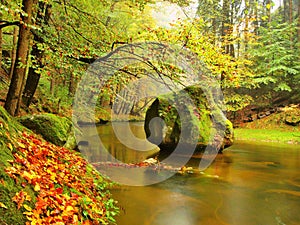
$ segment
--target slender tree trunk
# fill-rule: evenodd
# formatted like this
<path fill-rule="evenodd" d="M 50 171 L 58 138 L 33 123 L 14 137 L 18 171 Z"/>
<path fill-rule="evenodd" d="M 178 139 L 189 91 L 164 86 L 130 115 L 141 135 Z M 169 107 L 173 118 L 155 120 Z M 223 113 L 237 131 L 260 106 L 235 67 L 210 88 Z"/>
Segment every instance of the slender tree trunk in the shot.
<path fill-rule="evenodd" d="M 34 68 L 30 67 L 29 70 L 27 79 L 22 98 L 23 102 L 26 107 L 30 107 L 29 106 L 32 100 L 37 87 L 40 79 L 40 74 L 36 72 Z M 36 51 L 37 48 L 36 43 L 33 47 L 32 51 L 32 54 L 34 54 L 33 52 Z"/>
<path fill-rule="evenodd" d="M 0 29 L 0 69 L 2 65 L 2 45 L 3 41 L 2 38 L 3 40 L 2 33 L 2 29 Z M 2 20 L 2 14 L 0 11 L 0 20 Z"/>
<path fill-rule="evenodd" d="M 20 91 L 18 98 L 17 105 L 15 113 L 15 116 L 18 116 L 19 114 L 22 102 L 22 91 Z M 26 70 L 25 74 L 29 73 L 27 72 L 29 71 L 27 71 L 29 67 L 30 59 L 29 60 L 30 55 L 28 51 L 27 60 Z M 26 75 L 22 77 L 24 78 L 23 79 L 21 85 L 21 90 L 23 90 L 25 85 L 26 79 Z"/>
<path fill-rule="evenodd" d="M 258 12 L 259 2 L 257 1 L 254 2 L 256 3 L 254 12 L 255 16 L 254 32 L 257 36 L 259 34 L 258 30 L 259 26 L 259 17 Z"/>
<path fill-rule="evenodd" d="M 36 71 L 36 69 L 32 67 L 30 67 L 23 94 L 23 102 L 28 108 L 32 100 L 38 85 L 40 78 L 40 73 Z M 39 36 L 39 34 L 34 34 L 34 45 L 33 43 L 31 54 L 34 58 L 36 63 L 35 67 L 42 69 L 44 67 L 43 63 L 44 51 L 38 48 L 38 43 L 43 43 L 43 41 Z M 48 24 L 48 21 L 50 17 L 51 11 L 51 5 L 47 5 L 47 4 L 43 2 L 39 2 L 39 4 L 36 23 L 40 27 L 43 23 Z M 44 10 L 45 12 L 45 16 L 43 16 L 44 14 Z"/>
<path fill-rule="evenodd" d="M 292 24 L 293 22 L 293 0 L 289 0 L 289 24 Z"/>
<path fill-rule="evenodd" d="M 234 25 L 233 27 L 234 17 L 234 1 L 231 1 L 231 8 L 230 17 L 229 34 L 228 32 L 229 36 L 229 42 L 230 40 L 229 47 L 229 52 L 230 56 L 235 57 L 235 51 L 233 42 L 234 40 L 233 33 Z"/>
<path fill-rule="evenodd" d="M 222 13 L 223 18 L 222 19 L 222 28 L 221 33 L 222 37 L 222 41 L 224 45 L 224 49 L 226 54 L 229 54 L 230 52 L 230 45 L 228 44 L 228 40 L 227 40 L 230 27 L 229 26 L 230 22 L 229 13 L 230 4 L 229 0 L 223 0 Z"/>
<path fill-rule="evenodd" d="M 77 84 L 76 80 L 77 81 L 72 71 L 71 73 L 69 83 L 69 93 L 68 93 L 70 97 L 73 97 L 75 95 L 76 89 L 76 82 Z"/>
<path fill-rule="evenodd" d="M 29 24 L 31 24 L 33 10 L 38 0 L 23 0 L 23 11 L 27 14 L 26 16 L 21 14 L 21 19 L 23 23 L 20 25 L 20 29 L 18 42 L 17 47 L 17 55 L 16 62 L 14 68 L 13 74 L 9 88 L 6 100 L 4 107 L 8 112 L 10 114 L 14 116 L 18 113 L 17 110 L 17 105 L 19 96 L 22 91 L 22 82 L 26 73 L 27 57 L 29 49 L 29 45 L 31 33 Z"/>
<path fill-rule="evenodd" d="M 290 30 L 291 28 L 290 33 L 290 49 L 293 49 L 293 41 L 294 35 L 292 30 L 293 16 L 293 0 L 289 0 L 289 18 Z"/>
<path fill-rule="evenodd" d="M 250 3 L 249 0 L 246 0 L 245 3 L 246 7 L 245 10 L 246 8 L 245 13 L 245 27 L 244 32 L 245 48 L 245 53 L 248 49 L 249 35 L 249 11 L 250 11 L 249 7 Z"/>
<path fill-rule="evenodd" d="M 16 60 L 17 48 L 18 37 L 19 31 L 18 33 L 19 29 L 18 27 L 14 27 L 13 34 L 13 42 L 12 53 L 11 60 L 10 75 L 10 79 L 12 78 L 15 64 Z"/>
<path fill-rule="evenodd" d="M 2 29 L 0 29 L 0 69 L 2 65 L 2 45 L 3 41 L 2 38 L 3 40 L 2 35 Z"/>
<path fill-rule="evenodd" d="M 297 38 L 299 49 L 300 47 L 300 0 L 298 0 L 298 8 L 297 6 L 298 10 L 298 18 L 297 29 L 298 27 L 297 32 Z"/>
<path fill-rule="evenodd" d="M 266 2 L 267 10 L 267 15 L 269 24 L 270 26 L 271 20 L 271 0 L 267 0 Z"/>
<path fill-rule="evenodd" d="M 287 2 L 289 0 L 283 0 L 283 22 L 287 22 L 288 9 Z"/>
<path fill-rule="evenodd" d="M 54 96 L 55 90 L 56 80 L 53 74 L 50 82 L 50 92 L 52 96 Z"/>

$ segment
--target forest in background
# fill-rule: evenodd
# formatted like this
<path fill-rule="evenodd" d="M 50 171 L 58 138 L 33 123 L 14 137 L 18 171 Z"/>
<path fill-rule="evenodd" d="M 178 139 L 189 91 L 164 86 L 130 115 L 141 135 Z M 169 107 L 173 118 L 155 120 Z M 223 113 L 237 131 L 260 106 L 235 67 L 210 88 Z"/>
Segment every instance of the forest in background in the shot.
<path fill-rule="evenodd" d="M 77 84 L 90 64 L 100 57 L 104 56 L 116 48 L 125 44 L 149 41 L 165 42 L 188 48 L 197 55 L 220 81 L 229 114 L 233 115 L 253 105 L 262 110 L 299 102 L 300 64 L 300 28 L 300 0 L 283 0 L 275 10 L 272 0 L 211 0 L 199 1 L 195 17 L 179 18 L 165 26 L 158 26 L 157 18 L 153 18 L 153 11 L 157 9 L 156 1 L 132 0 L 117 1 L 69 0 L 35 0 L 11 1 L 1 0 L 0 17 L 1 101 L 8 112 L 14 116 L 26 113 L 46 112 L 71 114 L 72 103 Z M 98 104 L 100 111 L 108 111 L 120 88 L 137 77 L 140 72 L 139 68 L 125 68 L 110 80 L 105 89 L 101 90 Z M 165 4 L 181 7 L 185 13 L 190 2 L 181 0 L 175 1 L 164 1 Z M 146 108 L 137 103 L 131 114 L 139 113 L 140 108 Z M 165 66 L 159 65 L 161 70 L 171 70 L 173 65 Z"/>

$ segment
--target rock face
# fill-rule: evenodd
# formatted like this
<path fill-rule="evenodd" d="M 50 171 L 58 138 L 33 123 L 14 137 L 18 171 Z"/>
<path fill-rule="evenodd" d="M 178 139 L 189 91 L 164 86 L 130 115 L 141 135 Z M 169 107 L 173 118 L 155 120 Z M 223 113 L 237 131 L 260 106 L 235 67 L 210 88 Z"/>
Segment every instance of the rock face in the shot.
<path fill-rule="evenodd" d="M 148 140 L 153 143 L 158 145 L 162 149 L 175 149 L 175 148 L 179 142 L 189 145 L 196 143 L 196 149 L 199 150 L 203 149 L 209 144 L 215 145 L 216 144 L 220 152 L 225 148 L 233 144 L 233 129 L 232 124 L 229 120 L 225 119 L 222 111 L 213 110 L 215 111 L 210 111 L 204 95 L 200 88 L 192 87 L 187 89 L 187 91 L 193 101 L 194 107 L 187 103 L 185 103 L 185 99 L 180 100 L 181 97 L 179 95 L 179 104 L 172 102 L 174 95 L 163 96 L 156 99 L 148 109 L 146 113 L 145 123 L 144 127 Z M 211 133 L 215 134 L 213 140 L 211 140 Z M 222 119 L 224 122 L 220 123 L 217 121 Z M 212 118 L 214 118 L 214 122 L 213 124 Z M 184 132 L 182 132 L 182 128 L 184 128 Z"/>
<path fill-rule="evenodd" d="M 286 110 L 283 112 L 285 112 L 285 116 L 284 121 L 287 125 L 296 126 L 300 125 L 300 105 L 292 107 L 286 107 Z"/>
<path fill-rule="evenodd" d="M 43 114 L 26 116 L 19 118 L 19 122 L 29 129 L 34 131 L 36 133 L 42 135 L 44 139 L 54 144 L 59 146 L 63 146 L 70 149 L 74 149 L 77 145 L 75 140 L 73 128 L 71 119 L 64 117 L 60 117 L 56 115 L 48 113 Z"/>

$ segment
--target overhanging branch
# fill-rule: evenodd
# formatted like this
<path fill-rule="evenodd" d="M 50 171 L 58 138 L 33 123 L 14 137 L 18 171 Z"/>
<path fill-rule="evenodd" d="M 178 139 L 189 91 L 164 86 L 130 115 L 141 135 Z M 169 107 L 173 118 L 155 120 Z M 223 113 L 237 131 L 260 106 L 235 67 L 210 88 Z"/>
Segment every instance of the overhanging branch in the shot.
<path fill-rule="evenodd" d="M 17 25 L 18 27 L 20 25 L 20 21 L 0 21 L 0 29 L 4 28 L 4 27 Z"/>

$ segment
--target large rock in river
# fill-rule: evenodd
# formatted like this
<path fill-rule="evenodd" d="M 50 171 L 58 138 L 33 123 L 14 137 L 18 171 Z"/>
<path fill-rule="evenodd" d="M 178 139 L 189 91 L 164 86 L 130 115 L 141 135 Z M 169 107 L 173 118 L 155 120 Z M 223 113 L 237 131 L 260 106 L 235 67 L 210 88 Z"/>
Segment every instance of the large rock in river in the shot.
<path fill-rule="evenodd" d="M 29 129 L 34 131 L 36 133 L 41 135 L 46 140 L 54 144 L 59 146 L 63 146 L 72 149 L 76 148 L 76 142 L 75 138 L 71 119 L 48 113 L 43 114 L 33 115 L 24 116 L 19 119 L 20 123 Z"/>
<path fill-rule="evenodd" d="M 158 144 L 161 149 L 168 149 L 173 150 L 177 145 L 180 142 L 187 145 L 196 145 L 196 149 L 199 150 L 204 149 L 208 144 L 212 145 L 216 144 L 220 152 L 226 147 L 232 145 L 233 141 L 233 130 L 232 123 L 226 119 L 222 111 L 214 109 L 213 112 L 209 106 L 205 96 L 199 87 L 189 87 L 186 90 L 192 100 L 193 104 L 189 104 L 186 97 L 182 97 L 180 93 L 176 93 L 176 101 L 174 101 L 175 97 L 175 94 L 158 97 L 147 110 L 144 127 L 148 140 L 153 143 Z M 182 127 L 186 130 L 182 133 Z M 212 137 L 212 134 L 217 134 Z"/>

